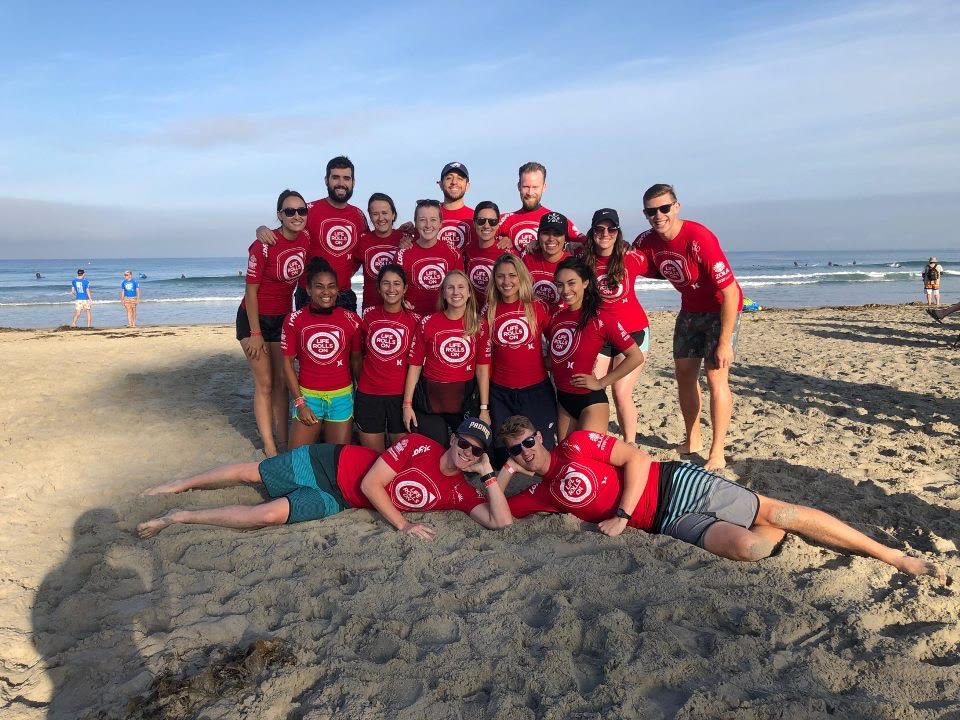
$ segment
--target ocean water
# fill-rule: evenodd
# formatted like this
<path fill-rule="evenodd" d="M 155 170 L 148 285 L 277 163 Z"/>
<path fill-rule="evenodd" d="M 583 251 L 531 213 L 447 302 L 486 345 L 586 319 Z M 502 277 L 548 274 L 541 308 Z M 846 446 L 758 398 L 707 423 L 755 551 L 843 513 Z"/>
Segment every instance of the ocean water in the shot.
<path fill-rule="evenodd" d="M 74 311 L 70 283 L 78 268 L 84 268 L 94 297 L 93 317 L 94 327 L 124 326 L 127 320 L 119 300 L 123 270 L 130 269 L 140 280 L 143 301 L 138 310 L 138 325 L 233 323 L 244 288 L 245 257 L 206 258 L 27 260 L 0 260 L 0 327 L 49 328 L 70 323 Z M 805 307 L 875 303 L 892 304 L 924 300 L 920 274 L 929 256 L 935 255 L 943 266 L 942 301 L 949 304 L 960 300 L 960 250 L 886 251 L 800 251 L 728 252 L 728 257 L 746 296 L 765 307 Z M 677 309 L 680 295 L 665 281 L 640 279 L 635 286 L 639 299 L 647 309 Z M 360 295 L 362 281 L 359 274 L 353 278 L 353 289 Z"/>

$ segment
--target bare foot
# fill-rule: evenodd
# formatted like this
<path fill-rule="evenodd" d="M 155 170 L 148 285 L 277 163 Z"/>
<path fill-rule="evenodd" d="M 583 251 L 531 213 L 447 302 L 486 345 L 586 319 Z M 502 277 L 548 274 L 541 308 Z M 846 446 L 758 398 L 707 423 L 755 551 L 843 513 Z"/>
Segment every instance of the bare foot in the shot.
<path fill-rule="evenodd" d="M 704 466 L 704 469 L 710 471 L 716 471 L 724 469 L 726 466 L 726 461 L 724 456 L 722 453 L 719 457 L 715 457 L 711 454 L 708 458 Z"/>
<path fill-rule="evenodd" d="M 688 440 L 676 447 L 676 451 L 681 455 L 698 453 L 702 451 L 703 448 L 702 441 L 698 441 L 692 442 Z"/>
<path fill-rule="evenodd" d="M 936 578 L 941 585 L 950 585 L 952 580 L 940 566 L 917 557 L 904 554 L 893 563 L 895 567 L 901 571 L 916 576 L 926 575 Z"/>
<path fill-rule="evenodd" d="M 148 538 L 154 536 L 173 523 L 169 515 L 165 515 L 139 524 L 137 527 L 137 533 L 140 538 Z"/>
<path fill-rule="evenodd" d="M 145 490 L 140 493 L 141 496 L 151 496 L 167 494 L 175 494 L 183 491 L 180 485 L 180 481 L 172 481 Z"/>

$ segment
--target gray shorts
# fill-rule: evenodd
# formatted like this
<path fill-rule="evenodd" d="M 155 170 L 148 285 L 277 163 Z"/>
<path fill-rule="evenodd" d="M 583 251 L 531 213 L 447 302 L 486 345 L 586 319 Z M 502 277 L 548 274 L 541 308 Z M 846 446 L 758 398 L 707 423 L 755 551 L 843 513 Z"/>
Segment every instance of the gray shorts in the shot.
<path fill-rule="evenodd" d="M 755 522 L 759 506 L 758 496 L 752 491 L 690 463 L 669 462 L 660 464 L 658 508 L 652 531 L 670 536 L 703 548 L 703 538 L 708 528 L 717 521 L 724 521 L 749 529 Z"/>
<path fill-rule="evenodd" d="M 706 366 L 712 368 L 716 367 L 714 357 L 720 336 L 721 324 L 720 313 L 696 312 L 680 311 L 677 316 L 675 324 L 673 342 L 673 355 L 675 359 L 682 358 L 703 358 Z M 736 349 L 737 337 L 742 313 L 738 312 L 731 339 L 732 345 Z"/>

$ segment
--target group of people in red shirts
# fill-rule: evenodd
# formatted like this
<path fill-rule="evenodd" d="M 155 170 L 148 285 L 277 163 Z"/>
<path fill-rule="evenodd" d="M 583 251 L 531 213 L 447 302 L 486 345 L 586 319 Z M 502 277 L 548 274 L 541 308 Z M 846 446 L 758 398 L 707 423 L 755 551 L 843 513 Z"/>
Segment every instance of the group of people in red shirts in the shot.
<path fill-rule="evenodd" d="M 245 528 L 313 520 L 356 506 L 374 508 L 399 531 L 428 541 L 436 533 L 429 524 L 406 519 L 403 513 L 458 509 L 486 528 L 498 529 L 535 512 L 569 512 L 614 536 L 629 527 L 672 536 L 732 560 L 757 560 L 776 552 L 788 531 L 882 560 L 905 572 L 948 580 L 938 566 L 883 545 L 824 512 L 762 496 L 710 472 L 724 466 L 723 444 L 732 406 L 727 379 L 743 296 L 715 236 L 701 224 L 678 218 L 679 202 L 671 185 L 652 185 L 643 196 L 644 212 L 652 228 L 627 245 L 616 209 L 597 209 L 585 235 L 565 216 L 541 206 L 547 170 L 536 162 L 519 167 L 520 210 L 502 214 L 494 202 L 464 205 L 470 175 L 462 162 L 447 163 L 438 180 L 445 200 L 418 200 L 413 223 L 396 228 L 397 210 L 390 196 L 375 192 L 367 203 L 372 229 L 361 211 L 348 203 L 353 191 L 354 165 L 342 155 L 326 165 L 327 198 L 308 204 L 299 193 L 286 189 L 277 200 L 278 229 L 260 228 L 249 252 L 246 294 L 237 314 L 237 333 L 255 380 L 254 409 L 267 460 L 233 464 L 147 490 L 149 496 L 237 484 L 262 485 L 272 500 L 258 505 L 173 511 L 138 525 L 140 535 L 147 538 L 178 522 Z M 699 373 L 704 364 L 711 398 L 713 441 L 705 466 L 653 460 L 635 445 L 637 410 L 631 394 L 649 350 L 649 322 L 634 290 L 638 277 L 666 278 L 680 291 L 682 300 L 672 343 L 685 435 L 681 455 L 701 450 Z M 611 388 L 624 441 L 608 435 L 607 387 Z M 533 475 L 541 481 L 506 497 L 514 474 Z M 349 279 L 361 267 L 364 279 L 360 311 Z M 480 475 L 473 484 L 464 473 Z"/>

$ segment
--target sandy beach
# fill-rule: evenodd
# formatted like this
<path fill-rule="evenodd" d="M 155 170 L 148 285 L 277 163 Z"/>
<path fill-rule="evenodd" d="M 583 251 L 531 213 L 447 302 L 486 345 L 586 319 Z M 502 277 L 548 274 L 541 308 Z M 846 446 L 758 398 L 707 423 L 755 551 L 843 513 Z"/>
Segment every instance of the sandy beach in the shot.
<path fill-rule="evenodd" d="M 197 326 L 79 331 L 12 331 L 0 333 L 7 390 L 0 401 L 0 546 L 0 715 L 9 720 L 108 718 L 408 719 L 781 718 L 958 718 L 960 708 L 960 581 L 944 589 L 928 578 L 914 580 L 875 560 L 852 557 L 790 537 L 779 555 L 755 564 L 729 562 L 674 540 L 632 531 L 612 540 L 570 516 L 535 516 L 498 533 L 484 530 L 457 512 L 430 515 L 438 537 L 430 544 L 402 536 L 369 511 L 351 510 L 324 521 L 248 532 L 176 525 L 150 541 L 135 538 L 136 523 L 175 507 L 259 502 L 251 488 L 196 492 L 174 497 L 138 498 L 141 489 L 226 462 L 262 459 L 251 410 L 252 383 L 231 326 Z M 960 351 L 951 348 L 960 324 L 936 325 L 918 305 L 764 311 L 743 317 L 731 385 L 736 399 L 725 475 L 765 494 L 826 509 L 883 543 L 918 551 L 960 576 Z M 641 446 L 659 459 L 672 459 L 682 434 L 670 353 L 674 313 L 652 312 L 652 354 L 637 389 Z"/>

